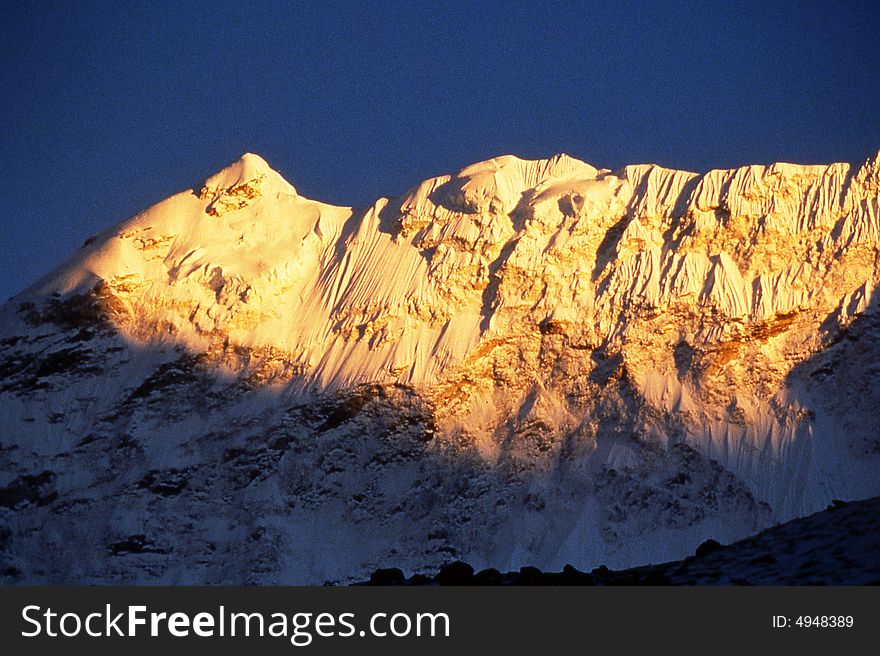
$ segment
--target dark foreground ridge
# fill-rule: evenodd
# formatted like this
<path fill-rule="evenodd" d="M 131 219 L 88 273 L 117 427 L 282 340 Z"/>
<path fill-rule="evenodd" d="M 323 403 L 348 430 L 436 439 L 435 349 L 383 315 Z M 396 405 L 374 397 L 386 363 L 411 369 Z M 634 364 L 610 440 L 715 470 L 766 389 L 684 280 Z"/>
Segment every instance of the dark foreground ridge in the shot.
<path fill-rule="evenodd" d="M 586 573 L 566 564 L 562 572 L 543 572 L 533 567 L 523 567 L 517 572 L 502 573 L 492 568 L 476 572 L 469 564 L 459 561 L 443 566 L 435 577 L 416 574 L 407 579 L 399 568 L 377 569 L 365 585 L 880 585 L 880 496 L 848 503 L 836 501 L 824 511 L 778 525 L 749 538 L 724 546 L 713 540 L 707 540 L 698 547 L 694 555 L 679 561 L 615 571 L 603 566 Z"/>

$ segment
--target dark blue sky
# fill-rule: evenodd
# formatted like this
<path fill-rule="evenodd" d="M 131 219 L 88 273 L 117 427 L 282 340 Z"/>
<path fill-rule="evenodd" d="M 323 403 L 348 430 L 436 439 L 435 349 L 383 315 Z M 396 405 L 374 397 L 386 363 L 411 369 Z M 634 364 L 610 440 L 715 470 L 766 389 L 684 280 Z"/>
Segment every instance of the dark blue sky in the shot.
<path fill-rule="evenodd" d="M 63 260 L 90 235 L 179 190 L 195 185 L 244 151 L 258 152 L 306 196 L 341 204 L 365 205 L 377 196 L 397 194 L 421 180 L 502 153 L 538 158 L 562 151 L 606 168 L 647 161 L 698 171 L 750 163 L 860 161 L 880 148 L 880 2 L 527 2 L 347 2 L 178 2 L 39 3 L 5 2 L 0 10 L 2 157 L 0 299 L 18 291 Z"/>

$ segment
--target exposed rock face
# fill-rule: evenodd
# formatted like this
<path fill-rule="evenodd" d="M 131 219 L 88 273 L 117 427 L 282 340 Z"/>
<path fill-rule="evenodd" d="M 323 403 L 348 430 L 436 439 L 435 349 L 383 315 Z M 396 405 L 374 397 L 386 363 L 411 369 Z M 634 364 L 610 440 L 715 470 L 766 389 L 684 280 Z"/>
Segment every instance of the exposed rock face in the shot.
<path fill-rule="evenodd" d="M 194 189 L 174 196 L 88 242 L 69 262 L 0 309 L 0 410 L 2 421 L 3 498 L 18 499 L 0 508 L 8 537 L 0 545 L 10 581 L 324 582 L 357 580 L 387 563 L 422 570 L 459 557 L 482 568 L 630 566 L 685 556 L 707 537 L 729 541 L 826 506 L 830 499 L 880 495 L 879 333 L 872 294 L 880 276 L 880 156 L 860 166 L 753 166 L 701 175 L 644 165 L 602 171 L 564 155 L 534 162 L 504 156 L 425 182 L 402 196 L 359 211 L 307 200 L 256 155 L 247 155 Z"/>

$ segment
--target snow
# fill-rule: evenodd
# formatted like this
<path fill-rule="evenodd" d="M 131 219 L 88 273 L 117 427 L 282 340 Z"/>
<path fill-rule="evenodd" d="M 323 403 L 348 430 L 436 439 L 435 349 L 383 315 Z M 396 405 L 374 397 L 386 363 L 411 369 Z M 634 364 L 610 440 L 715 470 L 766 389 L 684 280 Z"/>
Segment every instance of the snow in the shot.
<path fill-rule="evenodd" d="M 99 235 L 59 268 L 0 308 L 0 422 L 7 429 L 1 445 L 7 480 L 51 470 L 59 502 L 84 508 L 90 532 L 109 540 L 116 520 L 134 535 L 153 530 L 195 560 L 196 544 L 223 542 L 246 578 L 242 521 L 224 513 L 265 508 L 251 520 L 288 551 L 260 542 L 262 557 L 292 581 L 347 580 L 381 564 L 396 550 L 414 568 L 457 554 L 488 566 L 636 565 L 641 559 L 682 557 L 705 537 L 739 539 L 769 524 L 824 508 L 831 499 L 880 495 L 875 342 L 880 156 L 859 167 L 779 164 L 697 174 L 641 164 L 610 172 L 564 155 L 529 161 L 506 155 L 422 182 L 398 198 L 380 198 L 369 208 L 336 207 L 303 197 L 259 156 L 247 154 L 195 188 L 178 193 Z M 42 509 L 26 520 L 9 508 L 19 538 L 33 553 L 49 553 L 59 539 L 86 547 L 73 525 L 78 509 L 38 538 Z M 191 482 L 177 499 L 155 499 L 136 484 L 150 471 L 182 470 Z M 197 520 L 194 538 L 169 530 L 173 515 L 184 510 L 228 519 L 229 533 Z M 113 561 L 90 565 L 85 550 L 70 576 L 104 581 Z M 157 555 L 143 555 L 143 581 L 175 577 Z M 210 558 L 199 576 L 223 578 Z M 269 448 L 279 435 L 298 447 Z M 435 551 L 425 552 L 427 534 L 437 535 Z M 318 537 L 291 546 L 296 535 Z M 20 567 L 34 567 L 21 550 Z"/>

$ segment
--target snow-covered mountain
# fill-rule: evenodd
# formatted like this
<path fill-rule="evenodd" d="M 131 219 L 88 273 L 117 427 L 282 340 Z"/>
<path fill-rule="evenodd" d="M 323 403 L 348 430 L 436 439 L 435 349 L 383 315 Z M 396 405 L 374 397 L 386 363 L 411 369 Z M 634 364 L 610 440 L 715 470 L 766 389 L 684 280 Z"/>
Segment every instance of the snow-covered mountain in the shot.
<path fill-rule="evenodd" d="M 480 568 L 632 566 L 684 557 L 708 537 L 727 543 L 840 500 L 880 496 L 880 316 L 871 297 L 880 276 L 880 154 L 859 167 L 778 164 L 696 174 L 648 165 L 603 170 L 564 155 L 534 162 L 503 156 L 421 183 L 401 197 L 378 200 L 366 211 L 309 201 L 257 156 L 247 154 L 196 189 L 183 191 L 89 240 L 68 262 L 0 308 L 0 568 L 8 582 L 322 583 L 361 580 L 378 567 L 403 565 L 409 574 L 461 558 Z"/>

